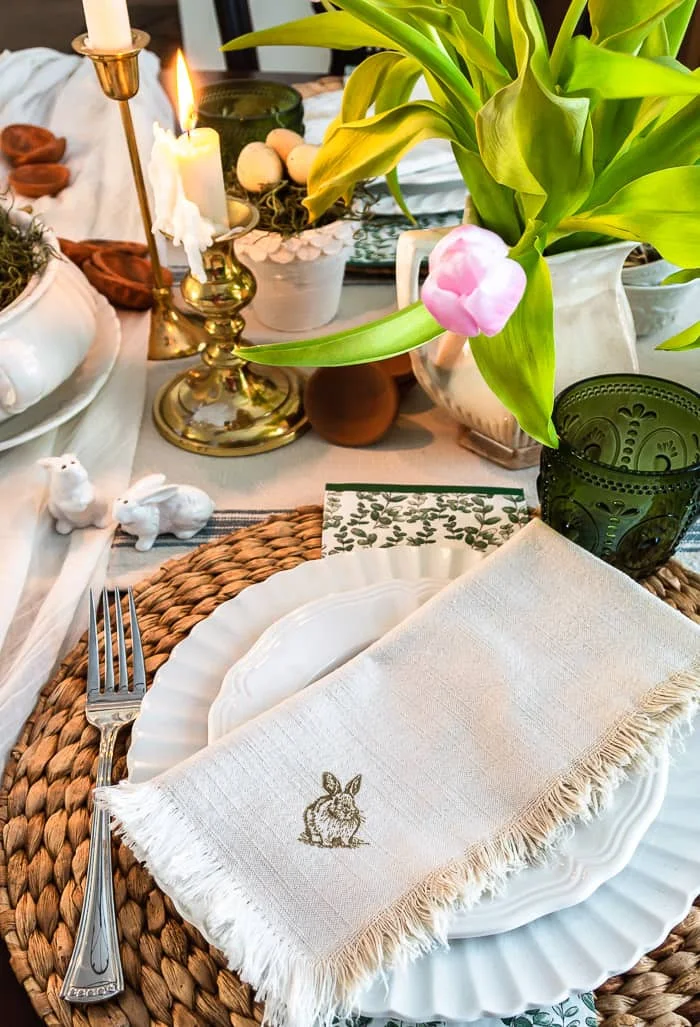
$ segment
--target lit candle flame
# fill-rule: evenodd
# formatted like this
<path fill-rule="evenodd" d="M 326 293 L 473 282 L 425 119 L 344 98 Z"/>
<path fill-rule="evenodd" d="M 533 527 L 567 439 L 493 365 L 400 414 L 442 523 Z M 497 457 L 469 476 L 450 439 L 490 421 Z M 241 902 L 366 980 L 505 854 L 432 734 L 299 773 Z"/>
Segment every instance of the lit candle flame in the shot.
<path fill-rule="evenodd" d="M 176 81 L 179 123 L 183 131 L 189 131 L 195 127 L 196 121 L 193 87 L 182 51 L 178 49 L 176 61 Z"/>

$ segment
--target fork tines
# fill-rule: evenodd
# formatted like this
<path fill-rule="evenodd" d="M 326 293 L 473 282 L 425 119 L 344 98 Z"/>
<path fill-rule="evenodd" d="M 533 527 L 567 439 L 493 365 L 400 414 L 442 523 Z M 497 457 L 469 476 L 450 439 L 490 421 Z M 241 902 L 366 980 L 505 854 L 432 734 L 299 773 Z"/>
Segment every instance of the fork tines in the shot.
<path fill-rule="evenodd" d="M 88 701 L 101 697 L 122 696 L 130 692 L 135 698 L 145 693 L 145 665 L 132 588 L 127 588 L 131 641 L 131 678 L 129 672 L 125 627 L 121 606 L 121 597 L 118 589 L 114 589 L 114 616 L 117 639 L 118 676 L 115 684 L 111 620 L 109 605 L 109 591 L 104 587 L 102 594 L 102 611 L 104 626 L 104 682 L 100 675 L 97 616 L 94 596 L 91 589 L 89 598 L 88 653 L 87 684 Z"/>

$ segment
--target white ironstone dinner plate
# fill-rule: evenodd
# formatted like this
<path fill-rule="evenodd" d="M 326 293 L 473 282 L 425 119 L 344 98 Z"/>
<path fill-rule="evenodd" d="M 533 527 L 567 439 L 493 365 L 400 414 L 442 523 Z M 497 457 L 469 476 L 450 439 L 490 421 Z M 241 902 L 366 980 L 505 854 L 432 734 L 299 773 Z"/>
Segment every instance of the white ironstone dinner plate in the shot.
<path fill-rule="evenodd" d="M 485 1017 L 513 1017 L 523 1010 L 556 1004 L 572 993 L 593 990 L 610 977 L 628 970 L 647 952 L 658 946 L 689 910 L 698 891 L 700 876 L 700 733 L 696 730 L 669 771 L 667 790 L 659 812 L 627 866 L 580 904 L 558 911 L 509 932 L 491 936 L 450 941 L 449 949 L 436 951 L 375 981 L 361 997 L 359 1007 L 364 1015 L 417 1021 L 470 1021 Z"/>
<path fill-rule="evenodd" d="M 215 741 L 239 725 L 265 711 L 353 657 L 407 617 L 438 590 L 439 585 L 430 580 L 408 581 L 398 580 L 372 585 L 346 593 L 328 595 L 300 607 L 271 625 L 245 655 L 230 668 L 209 711 L 209 742 Z M 511 878 L 501 893 L 485 899 L 472 909 L 456 911 L 449 932 L 450 938 L 478 937 L 511 930 L 554 911 L 581 902 L 626 865 L 662 804 L 667 782 L 667 763 L 665 759 L 656 773 L 633 776 L 618 789 L 614 801 L 604 815 L 576 829 L 547 864 L 530 868 Z"/>
<path fill-rule="evenodd" d="M 95 293 L 97 304 L 97 328 L 95 337 L 83 361 L 68 379 L 41 400 L 23 412 L 15 415 L 0 423 L 0 451 L 7 450 L 40 436 L 64 423 L 88 406 L 105 383 L 117 359 L 121 340 L 121 326 L 114 309 L 102 295 Z"/>

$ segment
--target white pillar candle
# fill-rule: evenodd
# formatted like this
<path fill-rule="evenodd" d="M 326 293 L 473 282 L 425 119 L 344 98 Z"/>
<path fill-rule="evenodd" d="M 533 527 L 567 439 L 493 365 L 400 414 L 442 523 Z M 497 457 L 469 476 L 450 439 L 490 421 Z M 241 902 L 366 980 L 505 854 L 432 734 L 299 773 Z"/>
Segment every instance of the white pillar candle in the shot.
<path fill-rule="evenodd" d="M 93 50 L 108 51 L 123 51 L 132 47 L 132 35 L 126 0 L 82 0 L 86 24 L 89 45 Z"/>
<path fill-rule="evenodd" d="M 218 230 L 210 221 L 202 216 L 197 206 L 185 196 L 178 159 L 179 142 L 170 130 L 161 128 L 156 122 L 154 126 L 154 143 L 148 168 L 149 177 L 154 194 L 155 210 L 154 232 L 160 230 L 172 237 L 174 244 L 184 248 L 192 274 L 202 283 L 206 281 L 201 254 L 211 243 Z"/>
<path fill-rule="evenodd" d="M 176 63 L 176 76 L 179 120 L 182 128 L 186 130 L 177 140 L 176 157 L 186 198 L 196 204 L 202 216 L 220 228 L 228 228 L 228 214 L 218 132 L 210 128 L 195 128 L 196 119 L 193 88 L 183 55 L 178 51 Z"/>
<path fill-rule="evenodd" d="M 199 208 L 200 214 L 219 228 L 228 228 L 228 213 L 218 134 L 213 128 L 201 127 L 182 134 L 177 140 L 176 157 L 185 196 Z"/>

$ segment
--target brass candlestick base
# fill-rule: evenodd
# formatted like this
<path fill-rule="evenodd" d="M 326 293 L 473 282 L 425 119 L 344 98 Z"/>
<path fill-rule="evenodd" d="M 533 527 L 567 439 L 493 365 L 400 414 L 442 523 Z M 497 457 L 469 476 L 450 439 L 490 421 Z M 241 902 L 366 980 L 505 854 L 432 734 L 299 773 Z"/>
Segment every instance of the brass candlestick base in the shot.
<path fill-rule="evenodd" d="M 133 45 L 131 49 L 116 52 L 94 50 L 89 47 L 86 33 L 76 37 L 71 44 L 77 53 L 92 59 L 101 88 L 107 97 L 119 103 L 121 115 L 149 253 L 154 283 L 153 293 L 154 301 L 151 317 L 148 351 L 148 358 L 154 360 L 178 358 L 194 355 L 203 347 L 205 341 L 201 327 L 175 308 L 170 290 L 164 281 L 161 264 L 152 231 L 152 222 L 131 113 L 128 102 L 139 90 L 138 55 L 148 44 L 150 36 L 141 30 L 132 30 Z"/>
<path fill-rule="evenodd" d="M 154 403 L 154 420 L 159 431 L 168 441 L 188 451 L 215 456 L 243 456 L 269 451 L 294 441 L 308 426 L 302 403 L 302 378 L 293 370 L 247 363 L 234 355 L 234 348 L 244 343 L 241 336 L 245 323 L 239 312 L 255 295 L 255 280 L 249 269 L 238 262 L 234 252 L 234 240 L 252 229 L 258 221 L 257 210 L 249 204 L 229 198 L 229 232 L 217 238 L 202 256 L 207 282 L 201 283 L 190 274 L 182 281 L 181 288 L 185 301 L 205 318 L 206 345 L 201 355 L 202 363 L 179 374 L 159 390 Z"/>

